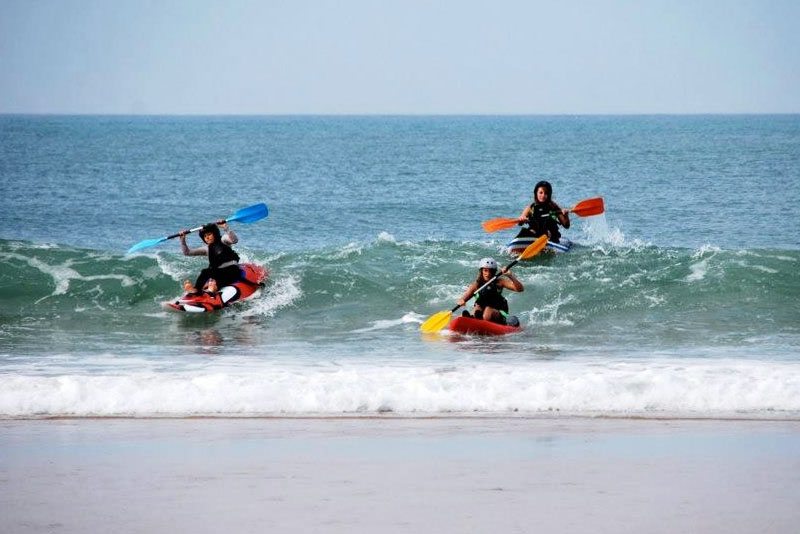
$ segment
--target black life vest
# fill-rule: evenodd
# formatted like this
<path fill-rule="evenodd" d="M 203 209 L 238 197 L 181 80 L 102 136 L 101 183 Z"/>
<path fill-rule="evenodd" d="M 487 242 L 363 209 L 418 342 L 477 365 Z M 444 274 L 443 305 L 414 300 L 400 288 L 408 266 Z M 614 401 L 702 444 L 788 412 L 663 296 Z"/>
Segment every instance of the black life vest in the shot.
<path fill-rule="evenodd" d="M 229 262 L 233 262 L 238 263 L 240 258 L 231 247 L 220 241 L 216 241 L 208 246 L 208 258 L 210 267 L 217 268 Z"/>
<path fill-rule="evenodd" d="M 508 310 L 508 304 L 506 299 L 502 295 L 502 286 L 499 285 L 497 279 L 476 293 L 476 304 L 477 304 L 483 307 L 490 307 L 506 311 Z M 479 277 L 477 281 L 479 287 L 484 284 L 483 280 Z"/>
<path fill-rule="evenodd" d="M 558 223 L 557 219 L 554 215 L 553 206 L 548 202 L 543 204 L 534 203 L 530 205 L 530 212 L 528 218 L 528 224 L 535 237 L 543 235 L 548 235 L 550 241 L 559 242 L 561 235 L 558 227 Z"/>

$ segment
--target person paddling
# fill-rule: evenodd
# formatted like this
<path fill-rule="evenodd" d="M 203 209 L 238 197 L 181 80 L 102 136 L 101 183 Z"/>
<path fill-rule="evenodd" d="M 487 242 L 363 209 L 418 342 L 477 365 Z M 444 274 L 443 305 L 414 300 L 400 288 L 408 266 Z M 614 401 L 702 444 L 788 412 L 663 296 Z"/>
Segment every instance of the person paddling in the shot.
<path fill-rule="evenodd" d="M 201 270 L 193 286 L 189 280 L 184 281 L 184 290 L 188 293 L 196 294 L 205 289 L 208 281 L 213 278 L 215 282 L 214 286 L 222 287 L 232 284 L 241 278 L 241 272 L 239 266 L 239 256 L 230 246 L 238 242 L 238 238 L 225 221 L 218 221 L 219 225 L 212 223 L 204 225 L 198 233 L 205 245 L 197 248 L 190 249 L 186 242 L 186 235 L 190 232 L 186 229 L 179 233 L 180 242 L 182 251 L 185 256 L 207 256 L 209 260 L 209 266 Z M 220 227 L 225 231 L 225 236 L 221 235 Z"/>
<path fill-rule="evenodd" d="M 532 237 L 538 237 L 542 235 L 547 235 L 550 242 L 559 243 L 561 236 L 559 229 L 559 225 L 566 229 L 570 228 L 569 209 L 561 209 L 552 199 L 552 185 L 546 181 L 540 181 L 535 185 L 533 202 L 525 208 L 518 219 L 518 224 L 527 224 Z"/>
<path fill-rule="evenodd" d="M 524 286 L 506 266 L 500 271 L 501 275 L 494 281 L 478 292 L 473 309 L 473 317 L 505 325 L 509 309 L 507 300 L 502 295 L 502 289 L 518 292 L 524 292 Z M 498 273 L 498 263 L 492 258 L 483 258 L 479 263 L 479 269 L 477 279 L 469 285 L 465 292 L 457 302 L 459 306 L 464 306 L 477 291 Z M 462 316 L 470 317 L 469 312 L 464 311 Z"/>

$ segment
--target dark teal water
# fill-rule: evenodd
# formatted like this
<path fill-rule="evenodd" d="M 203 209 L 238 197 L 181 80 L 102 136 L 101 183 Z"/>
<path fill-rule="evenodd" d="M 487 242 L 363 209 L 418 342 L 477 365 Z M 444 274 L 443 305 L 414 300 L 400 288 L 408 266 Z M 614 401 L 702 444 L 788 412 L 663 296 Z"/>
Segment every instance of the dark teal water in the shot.
<path fill-rule="evenodd" d="M 0 117 L 0 344 L 0 415 L 288 414 L 505 412 L 512 410 L 572 413 L 793 414 L 800 410 L 800 116 L 496 117 L 47 117 L 6 116 Z M 490 255 L 507 262 L 502 249 L 514 231 L 486 235 L 479 223 L 488 218 L 519 215 L 540 178 L 551 181 L 562 206 L 599 195 L 605 199 L 605 215 L 574 220 L 566 235 L 578 244 L 569 254 L 542 256 L 516 270 L 527 290 L 508 299 L 526 327 L 522 334 L 501 339 L 420 337 L 417 326 L 430 314 L 450 307 L 474 275 L 477 259 Z M 181 279 L 193 277 L 204 261 L 181 256 L 174 240 L 134 256 L 124 255 L 130 245 L 225 216 L 256 202 L 267 202 L 271 215 L 258 223 L 234 225 L 241 241 L 237 249 L 245 259 L 265 264 L 273 271 L 270 283 L 258 299 L 212 317 L 182 317 L 162 312 L 159 303 L 178 294 Z"/>

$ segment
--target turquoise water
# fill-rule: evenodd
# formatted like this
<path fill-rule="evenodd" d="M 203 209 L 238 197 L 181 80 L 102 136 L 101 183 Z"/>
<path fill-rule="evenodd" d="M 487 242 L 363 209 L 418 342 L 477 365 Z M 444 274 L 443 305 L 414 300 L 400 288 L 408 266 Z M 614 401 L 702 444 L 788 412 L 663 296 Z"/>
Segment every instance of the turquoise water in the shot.
<path fill-rule="evenodd" d="M 779 116 L 503 117 L 0 117 L 0 300 L 0 415 L 190 415 L 399 413 L 440 414 L 530 412 L 627 415 L 796 416 L 800 411 L 800 115 Z M 523 334 L 495 339 L 420 336 L 418 326 L 431 313 L 450 308 L 474 275 L 477 259 L 489 255 L 508 262 L 502 248 L 515 232 L 483 233 L 481 220 L 519 215 L 540 178 L 553 182 L 555 199 L 566 207 L 588 197 L 603 196 L 607 211 L 598 217 L 577 218 L 564 234 L 577 244 L 569 254 L 541 256 L 515 269 L 527 290 L 508 299 L 525 326 Z M 158 303 L 179 294 L 179 280 L 193 277 L 204 261 L 181 256 L 175 240 L 127 257 L 130 245 L 223 217 L 258 201 L 269 204 L 270 217 L 253 224 L 235 224 L 242 258 L 269 266 L 272 279 L 258 299 L 210 317 L 185 317 L 163 312 Z"/>

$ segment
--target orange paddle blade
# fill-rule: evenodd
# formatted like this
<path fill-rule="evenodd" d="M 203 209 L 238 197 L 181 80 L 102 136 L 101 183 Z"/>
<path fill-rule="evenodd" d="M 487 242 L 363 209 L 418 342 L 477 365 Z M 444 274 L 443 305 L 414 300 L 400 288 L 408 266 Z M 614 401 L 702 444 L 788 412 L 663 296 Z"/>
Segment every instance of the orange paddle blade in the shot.
<path fill-rule="evenodd" d="M 597 197 L 595 198 L 587 199 L 577 203 L 570 211 L 581 217 L 584 217 L 602 214 L 604 211 L 604 202 L 602 197 Z"/>
<path fill-rule="evenodd" d="M 546 234 L 538 238 L 532 243 L 518 256 L 517 261 L 529 259 L 536 255 L 540 252 L 546 247 L 548 240 Z"/>
<path fill-rule="evenodd" d="M 497 218 L 489 220 L 483 222 L 482 226 L 485 231 L 489 233 L 507 229 L 515 226 L 519 223 L 517 219 L 509 218 Z"/>

